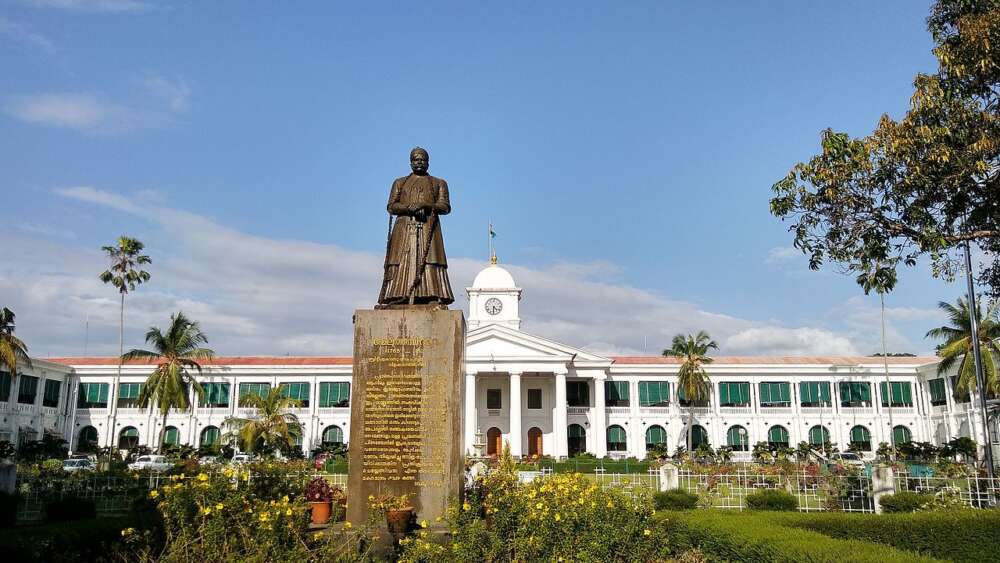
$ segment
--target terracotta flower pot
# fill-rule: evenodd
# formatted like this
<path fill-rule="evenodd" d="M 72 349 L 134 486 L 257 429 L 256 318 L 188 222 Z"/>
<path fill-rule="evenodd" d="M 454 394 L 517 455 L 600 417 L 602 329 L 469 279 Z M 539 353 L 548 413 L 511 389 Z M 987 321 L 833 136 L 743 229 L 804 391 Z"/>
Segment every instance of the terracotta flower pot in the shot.
<path fill-rule="evenodd" d="M 412 514 L 413 508 L 407 508 L 399 510 L 390 510 L 386 512 L 386 516 L 387 526 L 390 533 L 396 540 L 402 539 L 406 534 Z"/>
<path fill-rule="evenodd" d="M 324 524 L 329 521 L 331 514 L 331 502 L 327 501 L 320 502 L 310 502 L 311 508 L 312 524 Z"/>

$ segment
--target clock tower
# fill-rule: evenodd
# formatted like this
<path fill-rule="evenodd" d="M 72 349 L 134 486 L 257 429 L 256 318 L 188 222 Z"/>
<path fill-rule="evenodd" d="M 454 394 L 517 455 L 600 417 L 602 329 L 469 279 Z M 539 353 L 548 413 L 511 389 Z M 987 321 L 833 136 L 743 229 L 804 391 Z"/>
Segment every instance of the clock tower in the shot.
<path fill-rule="evenodd" d="M 520 330 L 520 321 L 518 308 L 522 290 L 516 286 L 512 277 L 508 271 L 497 264 L 495 257 L 490 265 L 482 270 L 475 278 L 471 287 L 466 288 L 469 299 L 469 307 L 468 328 L 472 330 L 488 324 L 500 324 L 516 330 Z"/>

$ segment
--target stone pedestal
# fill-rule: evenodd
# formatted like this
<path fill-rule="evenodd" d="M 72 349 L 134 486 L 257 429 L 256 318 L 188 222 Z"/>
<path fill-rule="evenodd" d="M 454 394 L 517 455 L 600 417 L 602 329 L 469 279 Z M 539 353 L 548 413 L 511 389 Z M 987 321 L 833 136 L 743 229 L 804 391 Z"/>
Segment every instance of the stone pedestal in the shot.
<path fill-rule="evenodd" d="M 347 520 L 360 525 L 368 517 L 368 496 L 409 494 L 417 519 L 431 522 L 444 515 L 450 499 L 460 498 L 464 476 L 462 412 L 464 381 L 465 320 L 461 311 L 404 308 L 356 311 L 349 451 L 348 504 Z"/>

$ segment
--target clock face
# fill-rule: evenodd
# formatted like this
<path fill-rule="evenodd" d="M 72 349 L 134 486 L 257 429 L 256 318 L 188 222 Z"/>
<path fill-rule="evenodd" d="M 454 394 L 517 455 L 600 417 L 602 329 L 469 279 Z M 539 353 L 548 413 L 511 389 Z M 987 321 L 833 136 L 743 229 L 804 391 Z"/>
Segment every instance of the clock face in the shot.
<path fill-rule="evenodd" d="M 502 303 L 499 299 L 495 298 L 491 298 L 486 301 L 485 305 L 485 309 L 487 313 L 491 315 L 495 315 L 499 314 L 502 310 Z"/>

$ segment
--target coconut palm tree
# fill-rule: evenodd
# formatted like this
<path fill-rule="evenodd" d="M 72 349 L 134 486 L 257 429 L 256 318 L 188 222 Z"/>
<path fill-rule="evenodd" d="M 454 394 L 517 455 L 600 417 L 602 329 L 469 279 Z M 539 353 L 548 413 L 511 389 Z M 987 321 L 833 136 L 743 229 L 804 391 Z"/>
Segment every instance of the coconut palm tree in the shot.
<path fill-rule="evenodd" d="M 937 347 L 938 356 L 942 358 L 937 370 L 939 374 L 945 374 L 958 363 L 956 391 L 963 398 L 976 388 L 975 362 L 973 357 L 971 331 L 971 318 L 968 303 L 964 298 L 958 298 L 955 305 L 940 301 L 938 306 L 947 314 L 950 324 L 929 330 L 926 336 L 945 341 Z M 988 307 L 984 315 L 981 305 L 976 307 L 976 317 L 979 323 L 978 336 L 982 353 L 982 369 L 987 390 L 995 394 L 1000 392 L 1000 376 L 998 372 L 1000 328 L 1000 316 L 998 316 L 998 302 Z"/>
<path fill-rule="evenodd" d="M 0 365 L 5 365 L 11 373 L 12 390 L 14 387 L 13 383 L 17 376 L 20 364 L 30 368 L 32 366 L 27 347 L 24 342 L 14 335 L 15 327 L 15 314 L 9 309 L 3 306 L 0 310 Z M 8 396 L 1 399 L 7 401 Z"/>
<path fill-rule="evenodd" d="M 285 396 L 280 388 L 271 388 L 265 397 L 250 393 L 241 398 L 239 404 L 240 408 L 249 408 L 256 409 L 256 415 L 248 418 L 230 417 L 225 420 L 228 439 L 237 442 L 242 450 L 247 452 L 270 451 L 284 447 L 295 447 L 295 440 L 302 437 L 302 426 L 296 415 L 285 411 L 300 406 L 300 401 Z"/>
<path fill-rule="evenodd" d="M 687 451 L 692 452 L 692 440 L 694 417 L 694 407 L 697 402 L 707 400 L 710 395 L 710 386 L 708 376 L 703 367 L 714 360 L 707 355 L 710 349 L 718 349 L 717 343 L 704 331 L 700 331 L 695 335 L 688 335 L 678 334 L 673 339 L 671 348 L 663 350 L 662 356 L 682 358 L 682 362 L 678 375 L 678 392 L 682 391 L 689 402 L 689 418 L 687 427 Z"/>
<path fill-rule="evenodd" d="M 139 407 L 145 411 L 152 403 L 158 409 L 162 417 L 158 450 L 162 451 L 165 436 L 167 416 L 171 409 L 186 410 L 190 407 L 189 389 L 193 389 L 200 399 L 205 395 L 201 385 L 194 377 L 191 370 L 202 372 L 200 361 L 209 360 L 214 357 L 214 351 L 201 346 L 209 341 L 197 323 L 188 319 L 181 311 L 171 316 L 169 329 L 165 333 L 155 326 L 148 329 L 145 340 L 154 350 L 134 349 L 122 356 L 122 360 L 145 360 L 155 362 L 156 366 L 147 379 L 138 398 Z"/>
<path fill-rule="evenodd" d="M 117 246 L 106 246 L 102 247 L 110 262 L 110 267 L 99 275 L 99 279 L 106 284 L 110 283 L 119 291 L 120 298 L 119 364 L 113 385 L 113 391 L 117 396 L 122 367 L 122 357 L 124 356 L 123 341 L 125 306 L 125 298 L 128 293 L 150 279 L 150 274 L 137 266 L 151 263 L 150 257 L 140 254 L 145 247 L 139 240 L 122 235 L 117 239 Z M 111 429 L 116 428 L 117 406 L 116 400 L 112 404 L 112 414 Z"/>

